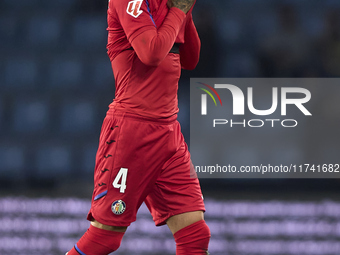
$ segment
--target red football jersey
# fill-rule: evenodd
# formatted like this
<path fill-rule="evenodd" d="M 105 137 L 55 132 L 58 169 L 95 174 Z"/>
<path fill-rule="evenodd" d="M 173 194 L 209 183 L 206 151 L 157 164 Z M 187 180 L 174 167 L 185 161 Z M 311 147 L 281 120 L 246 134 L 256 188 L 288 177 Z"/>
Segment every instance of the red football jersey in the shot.
<path fill-rule="evenodd" d="M 108 17 L 108 43 L 107 47 L 113 70 L 115 79 L 116 92 L 114 101 L 111 103 L 110 108 L 153 118 L 166 118 L 175 115 L 178 111 L 177 89 L 181 71 L 180 54 L 168 53 L 174 43 L 184 43 L 185 22 L 186 16 L 182 11 L 176 8 L 167 8 L 167 0 L 113 0 L 109 2 Z M 150 46 L 154 52 L 160 52 L 166 50 L 165 58 L 160 61 L 157 65 L 151 65 L 142 62 L 141 57 L 143 50 L 139 50 L 139 56 L 136 47 L 144 48 L 143 42 L 137 44 L 134 40 L 145 31 L 150 31 L 159 37 L 155 45 Z M 132 50 L 132 45 L 135 50 Z"/>

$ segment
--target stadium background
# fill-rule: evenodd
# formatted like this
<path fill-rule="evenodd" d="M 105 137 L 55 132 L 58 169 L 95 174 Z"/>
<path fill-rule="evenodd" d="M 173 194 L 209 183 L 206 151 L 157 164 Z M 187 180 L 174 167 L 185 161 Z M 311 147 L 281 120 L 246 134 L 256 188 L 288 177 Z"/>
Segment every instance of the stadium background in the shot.
<path fill-rule="evenodd" d="M 0 0 L 0 216 L 0 255 L 18 254 L 23 255 L 62 254 L 73 245 L 89 224 L 85 220 L 92 191 L 92 176 L 95 155 L 100 129 L 107 107 L 114 95 L 114 82 L 109 60 L 106 54 L 106 1 L 70 0 L 45 1 L 41 0 Z M 201 60 L 195 71 L 184 73 L 179 87 L 180 112 L 179 117 L 185 137 L 189 142 L 189 77 L 338 77 L 340 73 L 340 1 L 334 0 L 269 1 L 261 0 L 199 0 L 195 8 L 194 17 L 202 42 Z M 212 232 L 211 254 L 255 255 L 290 254 L 340 254 L 340 205 L 338 196 L 339 180 L 275 179 L 266 180 L 232 179 L 201 180 L 207 206 L 206 218 Z M 145 207 L 142 207 L 136 223 L 129 228 L 118 254 L 174 254 L 174 242 L 166 227 L 155 228 Z M 310 145 L 307 138 L 303 148 L 308 158 L 312 158 L 317 146 L 328 141 L 320 141 Z M 325 107 L 339 102 L 335 94 L 333 98 L 324 98 Z M 332 137 L 339 140 L 338 130 L 333 130 Z M 313 131 L 305 129 L 307 135 L 313 136 Z"/>

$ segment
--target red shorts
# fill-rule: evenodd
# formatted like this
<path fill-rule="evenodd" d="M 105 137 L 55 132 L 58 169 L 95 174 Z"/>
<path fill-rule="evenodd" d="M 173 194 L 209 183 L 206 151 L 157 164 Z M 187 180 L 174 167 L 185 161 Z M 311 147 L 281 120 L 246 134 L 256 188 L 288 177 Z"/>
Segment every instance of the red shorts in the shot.
<path fill-rule="evenodd" d="M 180 125 L 175 118 L 167 120 L 152 120 L 134 115 L 115 111 L 111 108 L 105 117 L 101 131 L 99 147 L 97 152 L 94 179 L 94 189 L 91 208 L 87 218 L 91 220 L 95 219 L 102 224 L 114 226 L 129 226 L 136 218 L 137 211 L 144 201 L 150 211 L 157 226 L 165 224 L 168 218 L 181 213 L 195 211 L 205 211 L 200 185 L 193 167 L 188 149 L 180 129 Z"/>

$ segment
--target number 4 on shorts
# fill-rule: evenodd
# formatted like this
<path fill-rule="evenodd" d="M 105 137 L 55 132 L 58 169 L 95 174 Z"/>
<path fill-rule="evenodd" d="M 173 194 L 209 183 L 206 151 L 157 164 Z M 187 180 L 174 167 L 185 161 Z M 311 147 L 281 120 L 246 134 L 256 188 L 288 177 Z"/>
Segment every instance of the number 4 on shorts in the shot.
<path fill-rule="evenodd" d="M 115 178 L 112 184 L 114 188 L 120 189 L 120 193 L 124 193 L 126 188 L 126 182 L 128 169 L 126 168 L 121 168 Z"/>

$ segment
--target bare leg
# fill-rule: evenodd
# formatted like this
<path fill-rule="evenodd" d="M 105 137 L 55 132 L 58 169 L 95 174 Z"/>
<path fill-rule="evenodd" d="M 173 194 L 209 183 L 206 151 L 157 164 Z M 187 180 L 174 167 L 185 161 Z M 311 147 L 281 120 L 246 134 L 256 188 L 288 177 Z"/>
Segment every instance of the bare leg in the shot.
<path fill-rule="evenodd" d="M 193 212 L 189 212 L 173 216 L 168 219 L 167 224 L 172 234 L 174 234 L 179 230 L 192 224 L 196 222 L 204 219 L 204 215 L 202 211 L 195 211 Z"/>
<path fill-rule="evenodd" d="M 95 220 L 93 220 L 92 222 L 91 220 L 91 225 L 98 228 L 106 230 L 121 232 L 125 232 L 127 229 L 127 227 L 122 227 L 110 226 L 102 224 Z"/>

